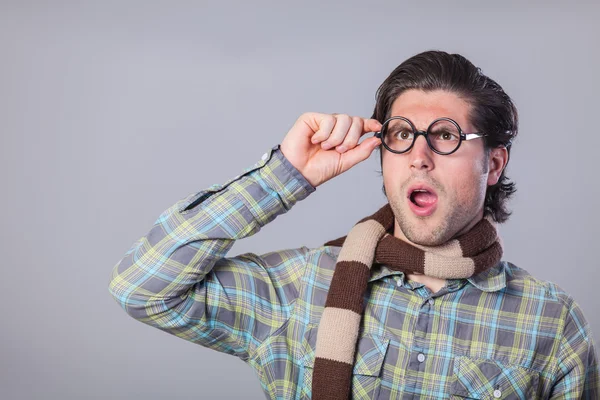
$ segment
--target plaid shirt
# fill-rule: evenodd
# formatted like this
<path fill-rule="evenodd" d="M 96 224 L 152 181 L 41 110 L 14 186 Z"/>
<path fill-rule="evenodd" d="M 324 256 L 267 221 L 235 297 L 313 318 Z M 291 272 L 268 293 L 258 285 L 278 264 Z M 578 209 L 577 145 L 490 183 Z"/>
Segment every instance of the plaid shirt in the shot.
<path fill-rule="evenodd" d="M 304 247 L 257 255 L 251 253 L 225 258 L 234 241 L 252 235 L 315 190 L 289 162 L 277 146 L 268 151 L 259 162 L 223 185 L 216 185 L 178 201 L 159 216 L 149 233 L 137 241 L 113 269 L 109 291 L 128 314 L 140 321 L 174 335 L 212 349 L 237 356 L 254 369 L 268 399 L 307 399 L 311 397 L 311 383 L 315 354 L 316 334 L 340 247 L 329 246 L 312 249 Z M 469 279 L 448 280 L 444 288 L 433 294 L 422 284 L 410 280 L 401 272 L 388 270 L 385 265 L 374 264 L 365 300 L 365 311 L 360 330 L 352 381 L 353 399 L 422 398 L 531 399 L 535 398 L 600 399 L 599 369 L 589 325 L 575 301 L 556 285 L 536 279 L 511 263 L 503 261 L 491 269 Z"/>

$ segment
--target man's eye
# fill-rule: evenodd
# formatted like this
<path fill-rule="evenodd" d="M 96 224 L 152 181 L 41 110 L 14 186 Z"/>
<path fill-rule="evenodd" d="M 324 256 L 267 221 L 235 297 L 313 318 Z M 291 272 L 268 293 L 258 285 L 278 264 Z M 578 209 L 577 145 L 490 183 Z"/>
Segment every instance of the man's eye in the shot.
<path fill-rule="evenodd" d="M 403 140 L 407 140 L 411 138 L 411 132 L 403 130 L 398 132 L 394 135 L 397 139 Z"/>
<path fill-rule="evenodd" d="M 447 131 L 442 131 L 444 132 L 439 132 L 437 135 L 438 139 L 444 141 L 458 140 L 458 136 L 452 133 Z"/>

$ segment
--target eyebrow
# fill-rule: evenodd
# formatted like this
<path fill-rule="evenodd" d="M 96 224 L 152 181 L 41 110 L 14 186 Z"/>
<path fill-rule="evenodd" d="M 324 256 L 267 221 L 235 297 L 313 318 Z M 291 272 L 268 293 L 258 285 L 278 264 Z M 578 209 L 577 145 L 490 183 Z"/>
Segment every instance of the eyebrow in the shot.
<path fill-rule="evenodd" d="M 458 131 L 457 127 L 455 125 L 448 121 L 437 121 L 439 122 L 435 125 L 438 125 L 437 127 L 435 126 L 433 128 L 434 131 L 440 129 L 446 128 L 447 127 L 456 129 Z M 431 124 L 430 125 L 431 127 Z"/>

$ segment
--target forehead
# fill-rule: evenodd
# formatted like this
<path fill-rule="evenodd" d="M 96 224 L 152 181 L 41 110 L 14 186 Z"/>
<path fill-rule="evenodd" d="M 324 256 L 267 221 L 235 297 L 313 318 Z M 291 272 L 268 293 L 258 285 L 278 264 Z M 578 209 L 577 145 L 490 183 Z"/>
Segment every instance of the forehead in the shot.
<path fill-rule="evenodd" d="M 455 94 L 451 92 L 441 90 L 431 91 L 425 91 L 413 89 L 403 92 L 392 104 L 390 116 L 404 116 L 413 122 L 417 129 L 426 129 L 433 120 L 442 117 L 447 117 L 456 121 L 464 131 L 469 132 L 473 130 L 469 120 L 469 114 L 471 107 L 467 102 Z"/>

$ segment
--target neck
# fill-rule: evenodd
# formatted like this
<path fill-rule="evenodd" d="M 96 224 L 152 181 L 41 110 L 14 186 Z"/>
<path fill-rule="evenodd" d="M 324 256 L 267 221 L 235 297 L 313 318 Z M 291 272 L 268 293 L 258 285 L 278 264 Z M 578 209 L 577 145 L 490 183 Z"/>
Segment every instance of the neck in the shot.
<path fill-rule="evenodd" d="M 421 274 L 410 273 L 406 275 L 408 279 L 416 282 L 424 284 L 432 293 L 435 293 L 442 289 L 446 284 L 446 280 L 425 275 Z"/>
<path fill-rule="evenodd" d="M 429 276 L 424 274 L 416 273 L 409 273 L 405 276 L 411 280 L 425 285 L 432 293 L 436 293 L 446 285 L 446 279 L 443 279 Z M 483 212 L 479 212 L 473 220 L 451 238 L 448 240 L 451 240 L 471 230 L 483 217 Z M 404 234 L 398 223 L 397 219 L 394 220 L 394 236 L 408 243 L 417 247 L 423 246 L 409 240 Z"/>

